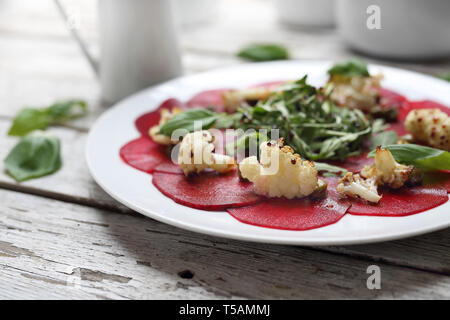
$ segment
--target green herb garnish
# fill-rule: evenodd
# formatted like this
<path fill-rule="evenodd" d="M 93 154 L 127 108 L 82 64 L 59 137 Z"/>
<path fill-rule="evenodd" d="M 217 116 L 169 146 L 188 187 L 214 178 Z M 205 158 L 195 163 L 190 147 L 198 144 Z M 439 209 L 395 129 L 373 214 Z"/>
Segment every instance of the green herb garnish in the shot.
<path fill-rule="evenodd" d="M 237 56 L 251 61 L 262 61 L 283 60 L 289 58 L 289 54 L 286 48 L 279 45 L 269 44 L 254 44 L 256 45 L 251 45 L 245 48 L 238 52 Z"/>
<path fill-rule="evenodd" d="M 394 131 L 386 131 L 379 134 L 375 136 L 374 135 L 371 139 L 373 149 L 374 148 L 378 146 L 381 146 L 392 145 L 396 143 L 398 139 L 398 134 Z"/>
<path fill-rule="evenodd" d="M 259 156 L 259 148 L 260 144 L 264 142 L 269 140 L 267 136 L 263 133 L 254 131 L 252 132 L 246 133 L 239 137 L 238 137 L 236 141 L 229 142 L 225 147 L 225 151 L 227 155 L 234 156 L 238 154 L 249 156 Z"/>
<path fill-rule="evenodd" d="M 64 102 L 58 102 L 48 107 L 39 109 L 37 108 L 26 108 L 20 111 L 13 121 L 11 128 L 9 130 L 8 135 L 13 136 L 23 136 L 34 130 L 42 130 L 51 125 L 60 124 L 70 120 L 84 115 L 88 109 L 85 101 L 77 100 L 71 100 Z"/>
<path fill-rule="evenodd" d="M 178 129 L 183 129 L 188 132 L 192 132 L 197 129 L 206 130 L 212 127 L 212 126 L 218 118 L 218 114 L 212 111 L 205 109 L 191 109 L 180 113 L 168 120 L 160 129 L 160 133 L 167 136 L 171 136 L 174 131 Z M 194 127 L 198 125 L 199 128 Z"/>
<path fill-rule="evenodd" d="M 413 144 L 395 144 L 393 145 L 383 146 L 390 151 L 397 162 L 408 165 L 413 165 L 425 171 L 450 170 L 450 153 L 446 151 L 424 146 Z M 374 150 L 368 154 L 368 157 L 374 157 L 376 150 Z"/>
<path fill-rule="evenodd" d="M 268 133 L 273 128 L 279 129 L 279 137 L 284 137 L 286 144 L 290 146 L 303 157 L 312 160 L 330 159 L 343 160 L 350 156 L 357 155 L 361 153 L 363 139 L 371 133 L 372 129 L 365 115 L 359 110 L 352 110 L 335 106 L 329 97 L 329 92 L 319 90 L 307 84 L 305 75 L 301 80 L 282 86 L 267 99 L 259 102 L 253 107 L 244 104 L 237 110 L 241 117 L 234 123 L 233 128 L 246 130 L 251 129 L 259 130 L 266 129 Z"/>
<path fill-rule="evenodd" d="M 36 131 L 27 135 L 13 148 L 4 161 L 6 172 L 17 181 L 19 182 L 48 175 L 55 172 L 60 169 L 62 163 L 60 155 L 60 143 L 59 139 L 41 131 Z"/>
<path fill-rule="evenodd" d="M 366 63 L 360 60 L 354 59 L 355 60 L 350 60 L 346 62 L 342 63 L 335 64 L 335 65 L 327 71 L 331 75 L 339 75 L 347 77 L 359 76 L 368 77 L 370 76 Z"/>
<path fill-rule="evenodd" d="M 323 173 L 324 172 L 325 172 L 324 176 L 337 176 L 335 175 L 341 176 L 345 175 L 348 171 L 346 169 L 336 166 L 325 163 L 319 162 L 314 162 L 315 166 L 318 171 Z"/>

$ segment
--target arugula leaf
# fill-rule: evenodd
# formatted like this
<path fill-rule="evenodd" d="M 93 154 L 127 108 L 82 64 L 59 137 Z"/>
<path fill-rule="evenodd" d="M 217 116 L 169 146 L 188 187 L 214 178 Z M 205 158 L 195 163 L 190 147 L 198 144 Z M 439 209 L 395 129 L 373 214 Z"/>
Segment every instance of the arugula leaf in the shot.
<path fill-rule="evenodd" d="M 438 77 L 442 79 L 450 82 L 450 72 L 442 74 Z"/>
<path fill-rule="evenodd" d="M 323 89 L 318 89 L 306 83 L 307 77 L 305 76 L 298 81 L 282 86 L 272 93 L 268 98 L 258 101 L 254 107 L 243 104 L 237 111 L 242 115 L 234 124 L 233 128 L 246 130 L 251 129 L 265 129 L 269 131 L 274 128 L 279 129 L 279 136 L 285 139 L 286 144 L 290 146 L 303 157 L 312 160 L 331 159 L 342 160 L 354 155 L 360 154 L 365 138 L 371 134 L 372 130 L 371 124 L 366 117 L 360 110 L 343 108 L 335 105 L 329 96 L 329 92 Z"/>
<path fill-rule="evenodd" d="M 63 102 L 58 102 L 53 104 L 48 107 L 39 109 L 37 108 L 26 108 L 20 111 L 13 121 L 12 125 L 8 132 L 8 135 L 13 136 L 23 136 L 32 131 L 45 129 L 51 125 L 63 123 L 67 121 L 84 115 L 87 111 L 87 105 L 85 101 L 79 100 L 71 100 Z"/>
<path fill-rule="evenodd" d="M 178 129 L 184 129 L 190 132 L 200 128 L 200 124 L 202 130 L 206 130 L 212 127 L 218 118 L 218 114 L 212 111 L 205 109 L 190 109 L 178 114 L 167 121 L 160 129 L 160 133 L 167 136 L 171 136 L 174 131 Z"/>
<path fill-rule="evenodd" d="M 325 172 L 328 174 L 335 175 L 339 175 L 343 176 L 344 175 L 348 172 L 346 169 L 336 166 L 325 163 L 319 162 L 314 162 L 314 164 L 316 168 L 319 172 Z"/>
<path fill-rule="evenodd" d="M 424 146 L 413 144 L 394 144 L 394 145 L 383 146 L 390 151 L 397 162 L 409 165 L 413 165 L 425 171 L 444 170 L 450 170 L 450 153 L 446 151 Z M 368 157 L 374 157 L 376 150 L 372 150 L 368 155 Z"/>
<path fill-rule="evenodd" d="M 40 177 L 53 173 L 60 169 L 62 163 L 60 155 L 60 143 L 59 139 L 41 131 L 35 131 L 21 139 L 19 143 L 13 148 L 4 161 L 6 172 L 18 182 Z"/>
<path fill-rule="evenodd" d="M 242 154 L 248 156 L 259 156 L 259 148 L 260 144 L 270 139 L 267 136 L 259 132 L 254 131 L 243 135 L 239 137 L 236 141 L 229 142 L 225 147 L 225 151 L 227 155 L 234 156 L 237 154 Z M 250 151 L 255 150 L 258 154 L 249 154 L 249 149 Z"/>
<path fill-rule="evenodd" d="M 381 146 L 392 145 L 396 143 L 398 139 L 398 134 L 394 131 L 387 131 L 380 133 L 377 135 L 372 137 L 371 141 L 373 149 L 374 147 Z"/>
<path fill-rule="evenodd" d="M 256 61 L 262 61 L 281 60 L 288 59 L 289 55 L 288 50 L 284 47 L 278 45 L 272 44 L 255 44 L 247 47 L 238 52 L 237 56 L 247 60 Z"/>
<path fill-rule="evenodd" d="M 358 76 L 369 77 L 370 75 L 365 62 L 361 60 L 355 59 L 351 60 L 349 60 L 345 62 L 336 64 L 331 68 L 327 71 L 331 75 L 339 75 L 349 77 Z"/>

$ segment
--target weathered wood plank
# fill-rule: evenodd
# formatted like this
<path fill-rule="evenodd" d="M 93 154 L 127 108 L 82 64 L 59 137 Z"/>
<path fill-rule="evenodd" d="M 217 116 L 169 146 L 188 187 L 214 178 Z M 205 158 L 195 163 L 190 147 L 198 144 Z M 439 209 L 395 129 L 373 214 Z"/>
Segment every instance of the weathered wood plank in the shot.
<path fill-rule="evenodd" d="M 108 212 L 3 190 L 0 195 L 2 206 L 0 216 L 0 297 L 43 298 L 210 298 L 237 297 L 260 298 L 421 298 L 425 299 L 449 298 L 450 278 L 442 275 L 389 265 L 382 262 L 376 263 L 381 269 L 382 290 L 367 290 L 366 285 L 366 268 L 373 263 L 338 255 L 325 253 L 304 248 L 226 241 L 181 230 L 144 218 Z"/>
<path fill-rule="evenodd" d="M 17 184 L 14 180 L 4 173 L 3 168 L 0 172 L 0 188 L 4 188 L 47 197 L 120 212 L 131 213 L 132 211 L 117 202 L 107 195 L 92 179 L 85 163 L 84 154 L 86 134 L 64 128 L 53 128 L 49 130 L 61 138 L 64 164 L 61 170 L 55 174 L 50 176 Z M 385 261 L 392 264 L 433 271 L 439 273 L 450 275 L 450 255 L 448 254 L 450 246 L 450 228 L 440 232 L 410 239 L 380 244 L 344 247 L 328 247 L 320 249 L 330 252 L 349 255 L 373 261 Z M 0 159 L 3 159 L 16 142 L 14 138 L 0 139 Z M 9 125 L 10 121 L 0 120 L 0 132 L 5 132 Z M 4 164 L 0 164 L 1 169 Z"/>
<path fill-rule="evenodd" d="M 123 212 L 130 212 L 132 211 L 118 203 L 109 196 L 95 183 L 90 174 L 87 167 L 84 156 L 84 152 L 87 135 L 86 133 L 59 127 L 49 129 L 49 131 L 61 139 L 61 143 L 63 164 L 62 169 L 53 175 L 20 183 L 16 183 L 13 179 L 4 172 L 4 166 L 2 161 L 0 165 L 0 187 L 48 197 L 82 204 L 97 207 Z M 16 143 L 19 139 L 10 137 L 5 137 L 0 140 L 0 159 L 4 159 Z M 0 119 L 0 132 L 5 135 L 12 121 L 4 120 Z"/>

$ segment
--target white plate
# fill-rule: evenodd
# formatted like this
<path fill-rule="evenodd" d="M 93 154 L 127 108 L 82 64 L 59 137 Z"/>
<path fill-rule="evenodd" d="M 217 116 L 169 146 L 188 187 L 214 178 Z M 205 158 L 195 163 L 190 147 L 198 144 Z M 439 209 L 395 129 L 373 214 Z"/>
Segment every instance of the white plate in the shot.
<path fill-rule="evenodd" d="M 315 85 L 322 85 L 326 80 L 326 70 L 331 66 L 331 62 L 317 61 L 285 61 L 279 62 L 242 65 L 179 78 L 156 87 L 142 91 L 122 101 L 103 114 L 90 131 L 86 152 L 87 163 L 96 182 L 111 196 L 125 205 L 147 216 L 172 225 L 197 232 L 224 237 L 250 241 L 299 245 L 328 245 L 365 243 L 389 240 L 412 236 L 445 228 L 450 226 L 450 202 L 423 213 L 405 217 L 372 217 L 345 215 L 338 223 L 318 229 L 303 231 L 289 231 L 264 228 L 241 223 L 225 212 L 210 212 L 198 210 L 179 205 L 159 192 L 151 182 L 152 177 L 123 163 L 119 156 L 119 149 L 126 143 L 140 135 L 134 126 L 135 119 L 142 114 L 158 107 L 161 102 L 171 97 L 184 101 L 198 92 L 208 89 L 227 87 L 244 87 L 264 82 L 279 80 L 296 79 L 308 74 L 309 82 Z M 412 99 L 431 99 L 450 106 L 450 84 L 434 78 L 411 72 L 392 68 L 372 65 L 371 72 L 381 72 L 385 75 L 384 86 L 401 93 Z"/>

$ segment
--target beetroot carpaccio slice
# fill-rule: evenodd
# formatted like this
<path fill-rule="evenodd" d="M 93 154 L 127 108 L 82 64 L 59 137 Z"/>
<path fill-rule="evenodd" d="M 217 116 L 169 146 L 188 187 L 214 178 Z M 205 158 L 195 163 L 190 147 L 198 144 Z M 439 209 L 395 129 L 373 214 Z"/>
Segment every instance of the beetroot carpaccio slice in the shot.
<path fill-rule="evenodd" d="M 148 138 L 142 136 L 142 137 L 131 141 L 125 145 L 120 149 L 120 155 L 124 162 L 133 167 L 139 170 L 144 172 L 151 173 L 154 171 L 155 167 L 162 163 L 171 162 L 168 156 L 166 155 L 164 147 L 157 144 Z"/>
<path fill-rule="evenodd" d="M 253 184 L 248 182 L 240 181 L 236 170 L 226 174 L 207 173 L 186 177 L 184 175 L 158 172 L 153 173 L 153 184 L 164 194 L 176 202 L 186 206 L 198 209 L 214 211 L 234 207 L 250 205 L 261 201 L 261 198 L 253 192 Z"/>
<path fill-rule="evenodd" d="M 335 189 L 337 182 L 337 178 L 327 178 L 328 187 L 327 196 L 322 199 L 313 201 L 307 198 L 303 199 L 298 199 L 272 198 L 255 205 L 238 208 L 228 208 L 228 213 L 241 222 L 262 227 L 287 230 L 297 230 L 295 231 L 308 230 L 323 227 L 338 222 L 346 213 L 351 204 L 347 200 L 341 200 Z"/>
<path fill-rule="evenodd" d="M 149 132 L 150 128 L 158 124 L 160 119 L 160 110 L 165 109 L 172 110 L 174 107 L 183 108 L 183 104 L 179 101 L 175 99 L 168 99 L 161 104 L 157 109 L 151 112 L 146 113 L 142 115 L 135 121 L 135 125 L 137 129 L 141 134 L 142 136 L 149 137 Z"/>
<path fill-rule="evenodd" d="M 378 204 L 370 204 L 361 200 L 353 200 L 352 205 L 348 211 L 351 215 L 383 216 L 389 216 L 396 217 L 412 215 L 418 213 L 431 209 L 443 204 L 448 201 L 447 191 L 444 187 L 422 186 L 418 186 L 414 187 L 405 187 L 398 190 L 384 190 L 381 192 L 382 198 Z"/>
<path fill-rule="evenodd" d="M 224 105 L 222 97 L 223 93 L 232 89 L 216 89 L 214 90 L 210 90 L 201 92 L 197 94 L 189 100 L 186 104 L 188 108 L 200 108 L 215 107 L 216 112 L 224 112 Z"/>
<path fill-rule="evenodd" d="M 394 91 L 384 88 L 379 88 L 378 91 L 381 97 L 380 102 L 381 106 L 385 108 L 400 108 L 405 107 L 407 103 L 407 98 L 402 95 Z"/>

